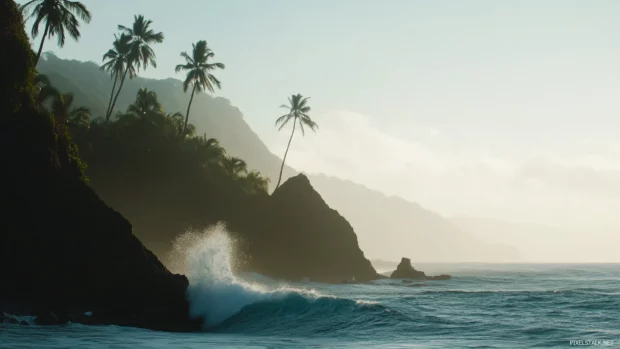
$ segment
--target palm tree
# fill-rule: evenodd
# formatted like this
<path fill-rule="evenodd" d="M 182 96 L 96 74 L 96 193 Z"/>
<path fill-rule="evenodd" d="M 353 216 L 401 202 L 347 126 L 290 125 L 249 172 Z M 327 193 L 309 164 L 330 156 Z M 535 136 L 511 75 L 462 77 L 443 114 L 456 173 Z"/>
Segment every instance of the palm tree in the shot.
<path fill-rule="evenodd" d="M 52 85 L 47 75 L 41 74 L 37 74 L 34 81 L 35 83 L 35 88 L 36 94 L 35 99 L 38 107 L 43 108 L 45 102 L 49 100 L 50 98 L 54 98 L 61 93 L 54 87 Z"/>
<path fill-rule="evenodd" d="M 115 39 L 113 43 L 113 48 L 104 54 L 103 59 L 104 64 L 101 66 L 101 70 L 108 71 L 114 80 L 113 87 L 106 112 L 105 121 L 107 123 L 111 114 L 110 109 L 114 95 L 118 80 L 124 73 L 125 68 L 128 68 L 128 72 L 131 79 L 137 74 L 133 64 L 128 64 L 129 60 L 129 55 L 131 51 L 131 36 L 122 33 L 120 36 L 114 35 Z"/>
<path fill-rule="evenodd" d="M 29 18 L 35 18 L 31 33 L 34 39 L 38 36 L 40 23 L 45 21 L 45 28 L 36 57 L 35 67 L 39 61 L 46 38 L 50 38 L 56 34 L 58 46 L 63 47 L 65 42 L 66 32 L 77 41 L 80 37 L 79 22 L 76 15 L 84 22 L 89 23 L 91 19 L 91 13 L 81 2 L 65 0 L 32 0 L 20 6 L 20 10 Z"/>
<path fill-rule="evenodd" d="M 201 158 L 207 166 L 210 164 L 222 164 L 225 158 L 225 150 L 219 143 L 217 139 L 211 138 L 196 137 L 191 139 L 196 143 L 200 150 Z"/>
<path fill-rule="evenodd" d="M 209 58 L 214 58 L 214 53 L 208 47 L 206 41 L 202 40 L 192 45 L 193 47 L 191 56 L 184 52 L 180 55 L 185 59 L 186 63 L 177 65 L 175 69 L 177 73 L 183 70 L 188 72 L 183 84 L 183 89 L 186 93 L 191 83 L 193 85 L 191 95 L 186 114 L 183 134 L 187 127 L 190 110 L 194 95 L 196 91 L 200 92 L 204 90 L 209 90 L 212 94 L 214 91 L 214 86 L 221 90 L 221 82 L 209 72 L 217 68 L 224 69 L 225 65 L 221 63 L 208 63 Z"/>
<path fill-rule="evenodd" d="M 66 94 L 60 94 L 55 97 L 52 102 L 51 111 L 55 117 L 58 123 L 62 124 L 66 123 L 76 125 L 86 125 L 90 122 L 91 114 L 90 109 L 84 106 L 72 108 L 74 97 L 70 92 Z"/>
<path fill-rule="evenodd" d="M 308 114 L 311 109 L 307 104 L 308 97 L 304 97 L 300 94 L 289 96 L 289 105 L 283 105 L 280 107 L 290 110 L 287 114 L 283 115 L 276 120 L 276 126 L 280 125 L 278 132 L 291 120 L 293 120 L 293 128 L 283 159 L 277 184 L 276 189 L 279 187 L 281 181 L 283 169 L 289 149 L 295 130 L 296 125 L 299 124 L 303 135 L 305 135 L 304 125 L 308 127 L 314 132 L 319 126 L 312 120 Z"/>
<path fill-rule="evenodd" d="M 129 53 L 124 71 L 122 75 L 119 87 L 106 116 L 109 119 L 125 81 L 127 75 L 131 70 L 135 69 L 139 70 L 141 64 L 144 70 L 150 65 L 156 68 L 156 56 L 153 50 L 149 45 L 155 43 L 159 43 L 163 42 L 164 36 L 162 32 L 155 33 L 150 27 L 153 22 L 150 20 L 145 20 L 144 16 L 135 14 L 132 29 L 119 24 L 118 29 L 131 38 L 130 43 L 131 48 Z"/>
<path fill-rule="evenodd" d="M 135 115 L 140 118 L 145 118 L 150 116 L 159 114 L 163 114 L 163 110 L 157 98 L 157 94 L 153 91 L 150 91 L 145 88 L 140 88 L 137 93 L 135 102 L 128 107 L 127 112 Z"/>
<path fill-rule="evenodd" d="M 242 183 L 246 191 L 250 193 L 267 193 L 268 189 L 268 185 L 270 181 L 269 178 L 264 178 L 259 171 L 250 171 L 243 179 Z"/>
<path fill-rule="evenodd" d="M 222 159 L 224 160 L 222 164 L 224 169 L 228 175 L 232 176 L 233 178 L 237 178 L 243 174 L 247 174 L 247 166 L 245 162 L 241 159 L 237 157 L 229 156 Z"/>

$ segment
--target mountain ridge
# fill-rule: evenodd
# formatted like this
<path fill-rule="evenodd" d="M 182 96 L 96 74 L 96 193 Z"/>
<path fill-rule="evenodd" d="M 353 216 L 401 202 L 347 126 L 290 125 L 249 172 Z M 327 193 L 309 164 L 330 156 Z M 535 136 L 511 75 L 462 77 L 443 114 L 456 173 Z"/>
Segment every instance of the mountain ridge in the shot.
<path fill-rule="evenodd" d="M 358 235 L 362 248 L 369 257 L 386 259 L 409 254 L 413 259 L 434 262 L 473 261 L 512 261 L 520 259 L 518 251 L 509 246 L 488 244 L 478 240 L 440 215 L 398 196 L 389 196 L 360 184 L 326 175 L 310 174 L 308 179 L 330 206 L 346 217 Z M 247 162 L 248 168 L 257 169 L 273 181 L 278 176 L 281 160 L 277 155 L 273 154 L 246 122 L 240 109 L 234 106 L 230 100 L 202 93 L 195 96 L 189 121 L 196 126 L 198 133 L 217 138 L 230 155 L 242 158 Z M 62 59 L 47 53 L 44 60 L 39 63 L 38 71 L 49 76 L 53 84 L 61 91 L 75 93 L 75 105 L 85 105 L 91 107 L 94 118 L 103 115 L 112 85 L 110 77 L 99 69 L 96 63 Z M 116 110 L 124 110 L 134 99 L 137 88 L 144 87 L 156 92 L 163 107 L 169 112 L 184 111 L 189 97 L 182 91 L 180 79 L 170 78 L 161 80 L 137 77 L 127 81 L 118 99 Z M 283 180 L 304 172 L 285 166 Z M 377 239 L 381 240 L 384 248 L 378 249 Z"/>

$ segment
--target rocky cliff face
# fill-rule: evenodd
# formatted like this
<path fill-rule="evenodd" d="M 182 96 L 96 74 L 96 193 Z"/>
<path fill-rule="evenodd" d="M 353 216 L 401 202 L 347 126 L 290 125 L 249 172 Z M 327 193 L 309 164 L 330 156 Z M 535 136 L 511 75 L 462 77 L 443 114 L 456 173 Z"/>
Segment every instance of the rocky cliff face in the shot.
<path fill-rule="evenodd" d="M 255 202 L 263 208 L 253 210 L 264 212 L 253 221 L 240 217 L 231 220 L 230 229 L 248 242 L 246 252 L 252 256 L 252 263 L 249 269 L 285 279 L 298 280 L 305 278 L 315 281 L 338 282 L 351 280 L 364 281 L 378 278 L 376 272 L 359 247 L 356 234 L 345 218 L 329 207 L 312 187 L 307 177 L 298 175 L 286 181 L 272 195 L 261 202 Z"/>
<path fill-rule="evenodd" d="M 163 258 L 171 248 L 173 241 L 188 228 L 199 229 L 220 222 L 225 222 L 229 232 L 237 243 L 236 248 L 238 270 L 258 272 L 268 276 L 290 280 L 300 280 L 307 277 L 314 281 L 331 282 L 340 282 L 354 278 L 359 281 L 376 279 L 376 272 L 359 247 L 355 233 L 345 218 L 329 207 L 312 187 L 306 177 L 302 175 L 291 178 L 283 184 L 271 195 L 249 195 L 234 188 L 210 183 L 206 178 L 165 178 L 153 173 L 143 181 L 130 181 L 120 177 L 112 182 L 106 171 L 122 172 L 126 170 L 108 168 L 92 177 L 93 185 L 106 201 L 133 222 L 137 236 Z M 156 181 L 159 185 L 150 185 Z"/>
<path fill-rule="evenodd" d="M 4 163 L 0 175 L 0 250 L 0 313 L 6 311 L 41 315 L 41 321 L 52 318 L 62 322 L 69 320 L 88 323 L 129 325 L 161 330 L 181 331 L 198 330 L 201 322 L 190 319 L 188 303 L 185 298 L 188 281 L 184 276 L 171 274 L 159 261 L 132 233 L 132 227 L 121 215 L 107 206 L 81 178 L 81 164 L 63 127 L 55 124 L 53 118 L 33 108 L 32 99 L 34 70 L 32 64 L 32 55 L 23 27 L 21 16 L 13 0 L 0 0 L 0 47 L 7 50 L 0 58 L 0 72 L 3 93 L 0 97 L 0 157 Z M 86 318 L 83 312 L 93 312 Z"/>

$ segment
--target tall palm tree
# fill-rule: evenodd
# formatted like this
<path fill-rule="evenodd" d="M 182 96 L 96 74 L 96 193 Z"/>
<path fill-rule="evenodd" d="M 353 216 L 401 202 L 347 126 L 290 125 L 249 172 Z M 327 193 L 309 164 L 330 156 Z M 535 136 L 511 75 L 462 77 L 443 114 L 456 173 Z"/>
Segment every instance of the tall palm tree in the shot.
<path fill-rule="evenodd" d="M 308 127 L 314 132 L 319 126 L 312 120 L 308 114 L 311 109 L 307 104 L 308 97 L 304 97 L 300 94 L 289 96 L 289 105 L 282 105 L 281 108 L 288 109 L 288 113 L 279 117 L 276 121 L 276 128 L 279 124 L 278 132 L 290 121 L 293 120 L 293 127 L 282 163 L 276 189 L 279 187 L 281 181 L 283 169 L 290 146 L 295 130 L 297 124 L 299 124 L 303 135 L 305 135 L 304 125 Z"/>
<path fill-rule="evenodd" d="M 129 55 L 131 51 L 131 36 L 124 34 L 118 36 L 114 34 L 115 39 L 113 43 L 113 48 L 104 54 L 103 59 L 104 64 L 101 66 L 101 70 L 109 72 L 114 81 L 112 90 L 105 117 L 105 122 L 108 122 L 110 114 L 110 109 L 114 95 L 115 90 L 119 79 L 124 74 L 125 68 L 128 68 L 128 72 L 131 79 L 137 74 L 133 64 L 128 64 L 129 60 Z"/>
<path fill-rule="evenodd" d="M 194 95 L 196 91 L 200 92 L 204 90 L 209 90 L 212 94 L 214 91 L 214 86 L 221 90 L 221 82 L 209 72 L 218 68 L 223 70 L 226 66 L 222 63 L 208 63 L 209 59 L 214 57 L 214 54 L 208 46 L 206 41 L 202 40 L 192 45 L 193 47 L 191 56 L 184 52 L 180 55 L 185 59 L 186 63 L 177 65 L 174 72 L 187 71 L 186 79 L 184 80 L 183 89 L 186 93 L 191 83 L 193 85 L 191 95 L 186 114 L 184 126 L 184 134 L 187 127 L 190 110 Z"/>
<path fill-rule="evenodd" d="M 84 22 L 89 23 L 91 19 L 91 13 L 81 2 L 65 0 L 32 0 L 20 6 L 20 10 L 29 18 L 35 18 L 31 32 L 33 39 L 38 36 L 40 23 L 45 21 L 45 27 L 39 48 L 36 57 L 35 66 L 39 61 L 46 38 L 50 38 L 56 35 L 58 46 L 63 47 L 65 42 L 66 32 L 76 41 L 80 38 L 79 23 L 77 16 Z"/>
<path fill-rule="evenodd" d="M 130 50 L 124 71 L 122 75 L 119 87 L 106 116 L 106 119 L 110 117 L 122 88 L 128 72 L 134 69 L 139 70 L 141 64 L 144 70 L 150 65 L 156 68 L 156 56 L 149 44 L 159 43 L 163 42 L 164 36 L 162 32 L 157 33 L 150 28 L 152 21 L 146 19 L 141 15 L 135 15 L 133 24 L 131 28 L 119 25 L 118 28 L 124 34 L 130 37 Z"/>

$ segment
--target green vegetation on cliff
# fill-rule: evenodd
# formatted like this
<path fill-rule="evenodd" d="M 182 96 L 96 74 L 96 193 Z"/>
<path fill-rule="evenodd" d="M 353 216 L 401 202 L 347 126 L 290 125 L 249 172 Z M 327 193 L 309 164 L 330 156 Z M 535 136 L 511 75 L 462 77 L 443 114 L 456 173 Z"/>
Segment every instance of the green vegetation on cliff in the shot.
<path fill-rule="evenodd" d="M 0 173 L 0 243 L 0 311 L 53 319 L 58 323 L 70 321 L 84 323 L 129 325 L 166 330 L 199 330 L 201 321 L 190 319 L 188 302 L 185 297 L 189 281 L 184 276 L 171 274 L 151 251 L 147 250 L 133 234 L 129 222 L 105 204 L 81 178 L 83 167 L 68 134 L 67 124 L 57 122 L 63 116 L 51 114 L 37 103 L 35 95 L 41 91 L 35 86 L 34 55 L 27 42 L 20 13 L 13 0 L 0 0 L 0 46 L 10 52 L 1 56 L 0 72 L 4 94 L 0 96 L 0 153 L 5 167 Z M 89 311 L 92 316 L 85 316 L 84 311 Z M 60 108 L 51 108 L 56 111 L 67 110 Z"/>
<path fill-rule="evenodd" d="M 80 74 L 78 69 L 74 70 L 75 76 L 67 80 L 61 69 L 50 68 L 49 63 L 62 63 L 51 55 L 41 60 L 37 100 L 40 111 L 52 113 L 58 128 L 71 134 L 88 166 L 87 173 L 91 185 L 105 200 L 133 222 L 136 235 L 162 257 L 170 250 L 172 241 L 189 227 L 200 228 L 224 221 L 238 243 L 237 248 L 241 269 L 289 279 L 308 277 L 317 281 L 369 280 L 376 277 L 376 273 L 360 249 L 354 231 L 344 218 L 329 208 L 312 187 L 307 179 L 287 182 L 271 196 L 267 194 L 269 180 L 258 171 L 250 171 L 245 160 L 228 154 L 215 138 L 195 134 L 196 127 L 189 123 L 190 108 L 204 110 L 205 106 L 227 112 L 231 105 L 221 99 L 208 97 L 203 91 L 211 92 L 220 87 L 220 81 L 210 73 L 217 68 L 224 68 L 224 64 L 208 62 L 214 55 L 204 40 L 194 44 L 192 53 L 182 55 L 186 62 L 176 68 L 187 72 L 186 81 L 174 86 L 180 95 L 191 87 L 192 91 L 185 116 L 178 112 L 181 108 L 162 102 L 158 98 L 170 99 L 170 93 L 157 94 L 157 86 L 136 85 L 138 70 L 156 65 L 154 50 L 149 45 L 163 41 L 163 34 L 151 30 L 152 21 L 136 15 L 132 28 L 120 26 L 112 48 L 104 56 L 103 66 L 96 70 L 96 80 L 105 75 L 99 69 L 110 74 L 109 86 L 94 93 L 86 93 L 78 86 L 84 82 L 93 83 L 88 74 Z M 288 114 L 280 120 L 283 126 L 291 121 L 314 130 L 317 126 L 308 116 L 309 108 L 301 95 L 295 95 Z M 136 96 L 129 103 L 121 98 L 130 91 Z M 218 134 L 218 127 L 208 128 L 209 135 Z M 237 145 L 247 140 L 237 139 Z"/>

